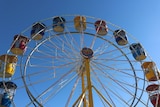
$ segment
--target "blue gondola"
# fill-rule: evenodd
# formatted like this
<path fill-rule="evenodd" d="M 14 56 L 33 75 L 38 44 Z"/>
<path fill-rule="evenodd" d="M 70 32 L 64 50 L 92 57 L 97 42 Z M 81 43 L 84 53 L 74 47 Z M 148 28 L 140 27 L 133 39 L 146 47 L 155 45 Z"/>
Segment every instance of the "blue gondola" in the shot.
<path fill-rule="evenodd" d="M 32 25 L 31 36 L 34 40 L 41 40 L 43 37 L 45 30 L 46 27 L 45 24 L 44 24 L 40 22 L 37 22 Z"/>
<path fill-rule="evenodd" d="M 126 33 L 124 30 L 118 29 L 119 30 L 115 30 L 113 33 L 113 34 L 118 45 L 126 45 L 128 42 L 127 38 Z"/>
<path fill-rule="evenodd" d="M 56 32 L 63 32 L 65 27 L 64 22 L 65 24 L 65 19 L 62 17 L 54 17 L 53 20 L 53 30 Z"/>
<path fill-rule="evenodd" d="M 1 92 L 0 95 L 1 93 L 1 98 L 0 99 L 1 99 L 0 103 L 0 107 L 2 106 L 3 107 L 10 107 L 11 105 L 11 103 L 15 94 L 15 93 L 17 86 L 15 83 L 8 81 L 10 82 L 0 82 L 0 88 Z M 5 91 L 5 87 L 6 87 L 7 88 L 7 92 Z M 5 86 L 4 88 L 4 84 Z"/>
<path fill-rule="evenodd" d="M 130 49 L 132 54 L 134 58 L 138 61 L 144 60 L 146 58 L 146 54 L 143 48 L 140 43 L 134 43 L 130 45 Z"/>

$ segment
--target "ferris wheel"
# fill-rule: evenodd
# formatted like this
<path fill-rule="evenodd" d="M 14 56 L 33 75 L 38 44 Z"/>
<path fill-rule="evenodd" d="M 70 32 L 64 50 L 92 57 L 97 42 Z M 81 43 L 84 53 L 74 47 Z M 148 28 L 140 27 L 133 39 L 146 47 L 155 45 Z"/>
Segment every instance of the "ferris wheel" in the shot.
<path fill-rule="evenodd" d="M 159 101 L 159 96 L 158 92 L 159 86 L 159 73 L 155 63 L 150 58 L 141 44 L 127 32 L 122 28 L 103 19 L 81 15 L 65 15 L 61 16 L 56 16 L 39 21 L 36 22 L 19 34 L 15 36 L 11 48 L 8 52 L 13 54 L 9 56 L 5 55 L 0 59 L 2 60 L 11 58 L 10 63 L 12 64 L 16 62 L 18 57 L 22 80 L 30 101 L 24 106 L 31 107 L 29 106 L 51 107 L 55 106 L 64 107 L 136 107 L 149 107 L 153 106 L 158 107 Z M 1 72 L 1 76 L 5 81 L 7 77 L 12 79 L 14 72 L 3 67 L 6 71 Z M 14 54 L 17 57 L 13 57 Z"/>

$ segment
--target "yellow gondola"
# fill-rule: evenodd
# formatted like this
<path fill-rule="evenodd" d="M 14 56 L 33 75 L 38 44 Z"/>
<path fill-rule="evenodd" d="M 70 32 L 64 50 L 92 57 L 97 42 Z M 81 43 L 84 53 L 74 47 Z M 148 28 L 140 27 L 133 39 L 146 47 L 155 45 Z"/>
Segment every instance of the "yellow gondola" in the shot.
<path fill-rule="evenodd" d="M 86 28 L 86 17 L 82 16 L 76 16 L 74 19 L 74 26 L 77 31 L 84 31 Z"/>
<path fill-rule="evenodd" d="M 65 27 L 64 23 L 65 25 L 65 19 L 62 17 L 56 16 L 58 17 L 54 17 L 53 20 L 53 31 L 58 32 L 63 32 Z"/>
<path fill-rule="evenodd" d="M 4 75 L 5 72 L 5 78 L 8 78 L 13 76 L 15 72 L 16 63 L 18 59 L 17 58 L 16 56 L 12 55 L 1 55 L 0 58 L 0 77 L 2 78 Z"/>
<path fill-rule="evenodd" d="M 96 33 L 102 36 L 106 35 L 108 32 L 108 28 L 105 21 L 103 20 L 97 20 L 94 25 L 95 25 Z"/>
<path fill-rule="evenodd" d="M 46 27 L 45 24 L 38 22 L 37 22 L 33 24 L 32 27 L 31 34 L 31 38 L 35 40 L 41 40 L 43 37 L 45 30 Z"/>
<path fill-rule="evenodd" d="M 158 71 L 154 62 L 144 62 L 142 65 L 142 69 L 144 70 L 145 74 L 146 77 L 148 81 L 155 81 L 159 79 L 159 74 L 160 74 Z M 156 75 L 157 73 L 158 75 Z"/>
<path fill-rule="evenodd" d="M 27 37 L 20 35 L 15 35 L 14 38 L 13 44 L 11 48 L 11 52 L 14 54 L 18 55 L 22 55 L 25 51 L 27 47 L 27 42 L 28 44 L 29 40 Z"/>
<path fill-rule="evenodd" d="M 144 60 L 146 58 L 146 54 L 143 48 L 140 43 L 134 43 L 129 46 L 131 47 L 129 47 L 134 58 L 138 61 Z"/>
<path fill-rule="evenodd" d="M 113 32 L 113 34 L 118 45 L 126 45 L 128 42 L 127 38 L 126 33 L 124 30 L 120 29 L 116 30 Z"/>

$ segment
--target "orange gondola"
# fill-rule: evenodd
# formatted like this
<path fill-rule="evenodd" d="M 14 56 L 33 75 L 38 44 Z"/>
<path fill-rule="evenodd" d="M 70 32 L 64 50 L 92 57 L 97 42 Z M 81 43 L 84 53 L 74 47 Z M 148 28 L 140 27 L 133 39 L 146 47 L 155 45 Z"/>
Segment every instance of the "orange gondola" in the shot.
<path fill-rule="evenodd" d="M 0 77 L 3 78 L 3 77 L 8 78 L 13 76 L 15 72 L 16 63 L 18 59 L 17 58 L 16 56 L 12 55 L 8 55 L 4 54 L 6 55 L 1 55 L 0 58 Z"/>
<path fill-rule="evenodd" d="M 15 35 L 14 38 L 13 44 L 11 48 L 11 51 L 12 53 L 17 55 L 21 55 L 25 52 L 27 47 L 27 42 L 28 44 L 29 40 L 27 37 L 20 35 Z"/>
<path fill-rule="evenodd" d="M 128 42 L 127 38 L 126 33 L 124 30 L 120 29 L 116 30 L 113 32 L 113 34 L 118 45 L 126 45 Z"/>
<path fill-rule="evenodd" d="M 129 47 L 134 58 L 138 61 L 144 60 L 146 58 L 146 54 L 143 48 L 140 43 L 134 43 L 129 46 L 131 47 Z"/>
<path fill-rule="evenodd" d="M 74 26 L 77 31 L 84 31 L 86 28 L 86 17 L 82 16 L 76 16 L 74 19 Z"/>
<path fill-rule="evenodd" d="M 95 25 L 95 27 L 97 34 L 101 35 L 102 36 L 106 35 L 108 32 L 108 28 L 105 21 L 103 20 L 97 20 L 94 25 Z"/>
<path fill-rule="evenodd" d="M 160 74 L 157 68 L 156 67 L 155 63 L 153 62 L 144 62 L 141 66 L 145 73 L 145 75 L 148 81 L 155 81 L 159 79 Z M 159 75 L 156 75 L 157 74 Z"/>
<path fill-rule="evenodd" d="M 43 37 L 45 30 L 46 27 L 45 24 L 44 24 L 40 22 L 37 22 L 33 24 L 32 27 L 31 34 L 31 38 L 35 40 L 41 40 Z"/>

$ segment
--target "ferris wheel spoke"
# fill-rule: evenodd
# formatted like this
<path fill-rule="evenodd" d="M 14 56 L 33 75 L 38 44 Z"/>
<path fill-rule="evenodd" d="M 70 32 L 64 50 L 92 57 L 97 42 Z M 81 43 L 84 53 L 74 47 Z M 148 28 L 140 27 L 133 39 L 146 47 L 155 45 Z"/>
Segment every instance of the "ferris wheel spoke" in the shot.
<path fill-rule="evenodd" d="M 59 38 L 55 38 L 53 40 L 55 41 L 55 40 L 56 39 L 56 41 L 58 41 L 60 42 L 57 43 L 52 41 L 49 42 L 53 43 L 51 45 L 53 44 L 55 47 L 56 48 L 65 54 L 66 54 L 67 57 L 67 53 L 71 53 L 77 54 L 75 50 L 76 49 L 72 47 L 74 46 L 73 41 L 74 41 L 72 37 L 72 41 L 69 42 L 66 38 L 66 36 L 63 37 L 65 38 L 57 37 Z M 61 44 L 61 46 L 57 45 L 60 44 Z M 66 35 L 65 33 L 64 35 Z M 67 36 L 69 36 L 68 34 Z M 69 52 L 67 52 L 68 50 Z M 51 39 L 50 38 L 50 40 L 51 40 Z M 57 46 L 58 46 L 58 47 L 57 48 Z M 71 51 L 72 52 L 70 52 L 70 51 Z"/>
<path fill-rule="evenodd" d="M 63 83 L 63 80 L 60 84 L 59 82 L 59 86 L 55 91 L 57 92 L 52 92 L 43 100 L 43 104 L 47 103 L 49 100 L 49 99 L 53 98 L 57 93 L 58 95 L 58 91 L 59 92 L 63 89 L 69 84 L 70 84 L 71 81 L 77 77 L 78 77 L 76 73 L 75 75 L 74 75 L 70 78 L 69 78 L 65 81 Z M 75 81 L 74 85 L 76 83 Z M 76 79 L 78 80 L 78 78 Z M 52 91 L 51 89 L 50 91 Z M 79 81 L 77 81 L 77 82 L 78 82 Z M 74 91 L 74 90 L 73 89 L 73 91 Z M 46 92 L 46 94 L 47 94 L 47 93 Z M 43 97 L 43 96 L 42 95 L 42 97 Z"/>
<path fill-rule="evenodd" d="M 115 90 L 114 91 L 111 89 L 105 86 L 105 91 L 106 89 L 108 90 L 107 93 L 110 93 L 107 95 L 109 100 L 110 99 L 109 101 L 111 101 L 113 106 L 114 105 L 116 107 L 114 104 L 114 103 L 116 103 L 115 99 L 116 99 L 119 101 L 121 100 L 122 102 L 125 102 L 126 105 L 129 105 L 128 102 L 126 101 L 126 99 L 122 99 L 122 95 L 118 95 L 118 93 L 114 92 Z M 115 88 L 119 89 L 119 87 L 114 87 Z M 109 98 L 112 96 L 112 99 Z M 112 102 L 113 99 L 114 99 L 114 102 Z M 114 98 L 113 95 L 114 95 Z M 112 87 L 113 88 L 113 87 Z M 118 98 L 118 99 L 117 98 Z M 118 100 L 119 99 L 119 100 Z"/>
<path fill-rule="evenodd" d="M 75 63 L 79 61 L 75 61 L 64 63 L 65 62 L 64 59 L 62 64 L 59 64 L 55 66 L 53 62 L 48 62 L 34 63 L 30 62 L 30 65 L 27 67 L 32 67 L 45 68 L 56 68 L 65 67 Z M 63 58 L 63 57 L 62 56 L 62 58 Z M 43 60 L 42 59 L 42 61 L 43 61 Z M 55 62 L 56 62 L 56 61 L 55 60 Z"/>
<path fill-rule="evenodd" d="M 114 89 L 118 89 L 124 91 L 130 95 L 130 96 L 134 97 L 136 95 L 131 94 L 134 92 L 129 92 L 131 91 L 126 88 L 133 89 L 135 88 L 135 86 L 134 83 L 135 85 L 134 81 L 132 85 L 127 85 L 132 83 L 121 84 L 124 82 L 126 82 L 125 79 L 121 80 L 121 83 L 120 81 L 119 83 L 120 80 L 118 80 L 114 78 L 112 78 L 119 74 L 120 71 L 117 71 L 117 72 L 118 74 L 114 74 L 114 75 L 106 73 L 108 72 L 103 72 L 106 71 L 102 68 L 104 67 L 99 66 L 101 67 L 97 66 L 97 64 L 93 66 L 96 67 L 96 68 L 99 72 L 98 71 L 99 75 L 104 75 L 104 79 L 105 78 L 109 79 L 105 82 L 109 82 L 113 83 L 111 82 L 112 80 L 114 85 L 115 83 L 115 87 L 118 87 Z M 131 75 L 129 73 L 129 75 L 125 73 L 123 76 L 123 79 L 125 77 L 130 78 L 130 75 L 131 77 L 134 75 Z M 103 81 L 104 83 L 104 80 Z M 111 81 L 108 81 L 109 80 Z"/>
<path fill-rule="evenodd" d="M 109 76 L 109 80 L 110 78 L 115 84 L 115 86 L 114 87 L 120 90 L 122 90 L 123 93 L 123 91 L 127 93 L 129 93 L 127 94 L 131 96 L 129 97 L 131 97 L 133 101 L 131 101 L 132 103 L 131 104 L 133 105 L 134 100 L 136 96 L 136 95 L 133 94 L 136 92 L 133 92 L 126 88 L 129 86 L 125 87 L 126 85 L 125 86 L 121 84 L 114 79 Z M 121 96 L 121 100 L 122 99 L 122 95 L 121 95 L 117 95 L 120 97 Z M 132 88 L 132 87 L 131 86 L 131 88 Z M 135 88 L 135 87 L 134 86 L 134 88 Z M 118 93 L 117 92 L 117 94 L 118 94 Z M 120 94 L 120 93 L 119 92 L 119 94 Z M 124 100 L 125 100 L 125 99 L 124 98 Z"/>
<path fill-rule="evenodd" d="M 95 71 L 93 69 L 92 73 L 93 71 L 95 78 L 96 76 L 96 79 L 99 83 L 107 95 L 110 100 L 112 104 L 112 105 L 116 106 L 115 105 L 113 101 L 110 96 L 105 87 L 98 76 L 97 75 Z"/>
<path fill-rule="evenodd" d="M 127 71 L 132 71 L 131 67 L 130 69 L 123 68 L 123 69 L 114 68 L 116 67 L 114 65 L 113 67 L 102 64 L 103 63 L 94 62 L 93 65 L 94 63 L 94 67 L 98 68 L 99 70 L 101 66 L 101 70 L 103 68 L 104 71 L 108 70 L 107 71 L 111 70 L 112 71 L 116 71 L 116 73 L 119 73 L 117 74 L 121 73 L 127 76 L 127 75 L 133 77 L 136 75 L 130 73 Z M 100 67 L 97 66 L 98 64 L 99 66 Z M 126 70 L 127 72 L 125 72 Z M 108 71 L 108 73 L 109 73 L 109 72 Z"/>
<path fill-rule="evenodd" d="M 71 49 L 76 50 L 72 52 L 75 54 L 75 55 L 80 53 L 77 52 L 81 50 L 79 49 L 81 49 L 79 44 L 77 40 L 75 38 L 74 36 L 73 38 L 74 34 L 71 35 L 70 32 L 68 36 L 70 36 L 71 40 L 70 38 L 70 43 L 71 47 L 70 45 Z"/>
<path fill-rule="evenodd" d="M 132 97 L 130 98 L 134 98 L 131 100 L 133 100 L 131 104 L 132 106 L 134 101 L 134 100 L 136 96 L 135 93 L 136 92 L 132 92 L 128 89 L 126 89 L 128 88 L 116 81 L 116 80 L 109 76 L 109 77 L 115 84 L 116 85 L 120 88 L 118 89 L 121 90 L 127 93 Z M 134 88 L 135 88 L 135 87 L 134 86 Z M 134 89 L 134 91 L 135 91 L 135 90 Z"/>
<path fill-rule="evenodd" d="M 111 90 L 112 89 L 107 89 L 111 92 L 112 92 L 115 97 L 113 97 L 115 100 L 116 103 L 118 101 L 121 105 L 126 106 L 126 105 L 129 106 L 131 105 L 124 99 L 123 99 L 121 95 L 118 95 L 118 93 Z"/>
<path fill-rule="evenodd" d="M 61 39 L 61 41 L 65 41 L 65 45 L 66 45 L 71 49 L 75 49 L 73 47 L 75 44 L 78 48 L 78 45 L 74 37 L 74 35 L 69 32 L 64 34 L 64 38 Z M 80 49 L 80 48 L 79 47 L 79 49 Z"/>
<path fill-rule="evenodd" d="M 68 99 L 65 105 L 65 107 L 68 107 L 70 102 L 72 98 L 76 88 L 77 88 L 78 83 L 80 79 L 80 77 L 79 75 L 75 82 L 71 91 Z"/>
<path fill-rule="evenodd" d="M 49 79 L 54 79 L 57 77 L 54 75 L 58 75 L 61 76 L 59 75 L 61 72 L 57 70 L 53 71 L 54 67 L 46 67 L 48 68 L 45 67 L 45 69 L 36 71 L 30 73 L 25 76 L 27 78 L 32 78 L 36 76 L 40 77 L 41 76 L 43 75 L 50 74 L 49 76 L 47 75 L 46 79 L 47 77 Z M 64 64 L 66 65 L 62 65 L 58 67 L 57 65 L 55 69 L 68 66 L 70 64 Z M 42 81 L 47 80 L 47 79 L 42 80 L 42 79 L 43 78 L 39 79 L 38 78 L 38 83 L 41 83 L 39 81 Z M 39 67 L 37 68 L 42 68 L 40 67 L 44 68 L 43 66 L 38 66 L 34 68 L 36 68 Z M 35 80 L 34 83 L 34 84 L 37 83 Z M 72 62 L 71 64 L 73 64 Z M 54 74 L 55 73 L 57 74 Z M 44 79 L 44 76 L 43 77 Z"/>
<path fill-rule="evenodd" d="M 37 54 L 38 55 L 32 55 L 31 57 L 35 59 L 36 58 L 39 60 L 43 59 L 46 63 L 47 59 L 48 60 L 47 58 L 52 58 L 53 59 L 53 58 L 57 60 L 57 59 L 61 60 L 59 59 L 64 59 L 62 60 L 66 59 L 74 59 L 70 56 L 71 57 L 67 56 L 66 57 L 66 53 L 64 56 L 62 52 L 62 55 L 58 54 L 57 55 L 57 51 L 55 51 L 55 55 L 53 54 L 54 52 L 50 52 L 50 54 L 48 53 L 44 53 L 44 52 L 39 50 L 38 53 L 42 55 L 41 56 Z M 54 61 L 55 60 L 53 60 L 53 61 Z M 67 61 L 68 60 L 66 60 L 66 61 Z M 46 60 L 46 61 L 45 61 L 45 60 Z"/>
<path fill-rule="evenodd" d="M 120 55 L 117 53 L 119 50 L 116 49 L 110 49 L 110 47 L 111 45 L 110 44 L 109 45 L 105 45 L 106 43 L 103 46 L 101 46 L 96 52 L 98 52 L 98 54 L 95 54 L 96 59 L 99 59 L 100 56 L 104 56 L 105 55 L 109 57 L 114 56 L 114 58 L 111 59 L 116 59 L 120 57 L 124 57 L 124 55 L 123 54 L 121 54 Z M 102 47 L 103 51 L 98 50 L 101 49 L 101 47 Z M 127 54 L 131 54 L 131 53 L 126 53 L 126 56 Z M 104 46 L 104 49 L 103 49 L 103 46 Z M 126 46 L 125 48 L 127 48 Z M 115 57 L 114 55 L 116 55 Z M 99 51 L 100 51 L 100 52 Z M 118 55 L 117 54 L 118 54 Z M 98 58 L 97 58 L 98 57 Z"/>
<path fill-rule="evenodd" d="M 103 44 L 98 47 L 95 51 L 95 58 L 100 55 L 104 54 L 104 51 L 108 49 L 110 45 L 111 44 L 109 44 L 105 42 Z M 99 55 L 96 54 L 97 52 L 98 54 Z"/>
<path fill-rule="evenodd" d="M 75 68 L 72 68 L 71 70 L 65 73 L 60 77 L 46 89 L 44 90 L 40 93 L 39 94 L 39 95 L 34 98 L 39 99 L 45 95 L 47 94 L 45 93 L 47 93 L 55 87 L 57 83 L 58 84 L 61 83 L 61 80 L 71 73 L 72 73 Z M 29 106 L 31 104 L 30 102 Z"/>
<path fill-rule="evenodd" d="M 105 72 L 105 69 L 102 68 L 96 67 L 98 71 L 101 71 L 99 73 L 100 76 L 101 74 L 104 75 L 107 78 L 107 77 L 110 78 L 110 77 L 113 77 L 114 75 L 112 75 L 110 76 L 110 74 L 108 74 L 108 72 Z M 132 76 L 135 76 L 131 74 L 128 74 L 129 73 L 123 72 L 124 75 L 123 75 L 123 77 L 131 78 Z M 128 85 L 133 87 L 133 85 L 129 84 L 126 83 L 126 81 L 123 80 L 124 82 L 121 81 L 121 82 L 118 80 L 115 79 L 115 81 L 120 82 L 120 83 L 124 83 L 124 85 Z M 119 74 L 121 71 L 117 70 L 117 72 L 118 74 L 117 75 L 119 75 Z M 119 72 L 119 73 L 118 72 Z"/>
<path fill-rule="evenodd" d="M 76 52 L 78 51 L 76 51 L 77 49 L 80 50 L 81 48 L 79 42 L 78 43 L 77 38 L 79 35 L 78 36 L 79 32 L 70 32 L 68 31 L 64 33 L 64 38 L 61 39 L 61 41 L 65 41 L 65 45 L 69 48 L 67 49 L 71 49 L 71 51 Z M 76 38 L 76 36 L 77 36 L 77 37 Z"/>
<path fill-rule="evenodd" d="M 85 39 L 84 35 L 83 30 L 82 32 L 79 37 L 80 37 L 80 47 L 81 49 L 86 45 L 84 41 L 84 37 Z"/>
<path fill-rule="evenodd" d="M 97 37 L 95 34 L 94 37 L 91 43 L 90 49 L 91 48 L 92 49 L 93 48 L 96 41 Z"/>
<path fill-rule="evenodd" d="M 119 80 L 116 79 L 114 79 L 115 81 L 113 81 L 130 87 L 130 88 L 135 88 L 135 83 L 132 84 L 131 83 L 128 83 L 125 81 L 125 79 L 123 79 L 121 80 L 121 78 L 119 78 Z M 125 74 L 122 75 L 120 74 L 120 76 L 117 77 L 123 76 L 123 78 L 126 78 L 127 79 L 127 78 L 130 78 L 133 77 L 133 75 L 129 75 L 125 73 Z M 112 75 L 112 74 L 108 74 L 108 73 L 106 74 L 105 72 L 101 72 L 101 73 L 105 73 L 105 76 L 106 78 L 108 77 L 110 79 L 110 77 L 115 77 L 116 75 L 114 74 Z M 99 75 L 103 75 L 103 74 L 99 74 Z M 117 74 L 118 75 L 118 74 Z"/>
<path fill-rule="evenodd" d="M 67 57 L 68 57 L 72 58 L 71 54 L 67 54 L 72 52 L 68 51 L 73 47 L 70 47 L 70 44 L 68 47 L 68 45 L 62 43 L 65 43 L 61 41 L 59 44 L 61 44 L 61 46 L 57 45 L 57 44 L 50 40 L 51 45 L 50 43 L 49 45 L 53 48 L 54 48 L 55 51 L 52 52 L 55 52 L 55 56 L 59 55 L 58 54 L 58 52 L 59 52 L 66 56 Z M 73 48 L 72 51 L 73 53 L 77 54 L 74 52 L 76 52 Z M 65 49 L 64 46 L 65 45 Z M 67 48 L 68 48 L 68 49 L 67 50 Z"/>

